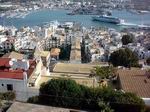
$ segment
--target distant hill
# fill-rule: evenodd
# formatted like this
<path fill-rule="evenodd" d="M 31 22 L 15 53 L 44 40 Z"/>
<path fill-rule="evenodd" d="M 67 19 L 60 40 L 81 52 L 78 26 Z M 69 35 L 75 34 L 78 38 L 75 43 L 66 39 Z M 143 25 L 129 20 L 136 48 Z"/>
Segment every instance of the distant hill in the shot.
<path fill-rule="evenodd" d="M 150 0 L 131 0 L 131 1 L 134 5 L 136 9 L 145 10 L 150 10 Z"/>

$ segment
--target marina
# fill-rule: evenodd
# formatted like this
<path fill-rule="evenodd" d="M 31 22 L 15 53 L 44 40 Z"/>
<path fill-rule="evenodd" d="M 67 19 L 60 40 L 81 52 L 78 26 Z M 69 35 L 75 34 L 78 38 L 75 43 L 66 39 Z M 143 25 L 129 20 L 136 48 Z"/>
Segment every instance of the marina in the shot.
<path fill-rule="evenodd" d="M 71 21 L 80 23 L 85 27 L 106 27 L 113 28 L 117 30 L 120 30 L 127 27 L 142 25 L 148 25 L 150 24 L 149 17 L 150 19 L 150 14 L 148 13 L 140 15 L 134 14 L 131 13 L 125 10 L 120 10 L 122 11 L 117 10 L 113 10 L 112 12 L 112 16 L 120 18 L 126 21 L 122 24 L 119 24 L 119 25 L 102 22 L 92 21 L 92 19 L 93 15 L 68 15 L 66 14 L 70 12 L 69 10 L 65 10 L 59 9 L 55 10 L 45 9 L 40 9 L 42 10 L 31 11 L 31 12 L 24 15 L 25 14 L 21 14 L 24 16 L 17 17 L 19 16 L 9 18 L 1 17 L 0 20 L 0 25 L 8 26 L 12 26 L 12 25 L 18 28 L 22 27 L 23 26 L 27 26 L 31 27 L 33 26 L 42 25 L 45 23 L 52 21 L 58 21 L 62 22 L 67 21 Z M 144 18 L 144 21 L 142 21 L 142 18 Z"/>

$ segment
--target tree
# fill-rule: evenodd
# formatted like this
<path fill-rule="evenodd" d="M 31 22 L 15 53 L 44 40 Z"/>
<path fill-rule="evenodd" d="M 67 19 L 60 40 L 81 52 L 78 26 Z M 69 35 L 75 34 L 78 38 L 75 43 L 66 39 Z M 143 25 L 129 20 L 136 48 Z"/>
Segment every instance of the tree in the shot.
<path fill-rule="evenodd" d="M 59 58 L 62 60 L 69 60 L 70 56 L 71 49 L 71 45 L 69 45 L 67 43 L 66 47 L 65 45 L 62 45 L 60 48 L 60 53 Z"/>
<path fill-rule="evenodd" d="M 71 106 L 75 107 L 81 104 L 78 103 L 80 103 L 79 98 L 81 98 L 81 89 L 79 85 L 73 80 L 65 79 L 53 79 L 45 83 L 43 83 L 40 87 L 40 99 L 41 103 L 45 103 L 49 105 L 54 105 L 66 107 L 73 107 Z"/>
<path fill-rule="evenodd" d="M 116 69 L 114 67 L 110 66 L 104 67 L 106 66 L 101 67 L 97 66 L 98 67 L 94 67 L 91 71 L 90 77 L 91 76 L 100 76 L 102 79 L 111 77 L 112 76 L 116 74 Z"/>
<path fill-rule="evenodd" d="M 129 35 L 123 35 L 122 40 L 123 45 L 127 45 L 128 43 L 132 43 L 133 41 L 133 36 Z"/>
<path fill-rule="evenodd" d="M 78 95 L 80 92 L 81 91 L 80 88 L 77 83 L 73 80 L 67 79 L 63 79 L 64 78 L 60 79 L 53 79 L 45 83 L 42 83 L 41 87 L 40 85 L 40 94 L 49 94 L 58 96 L 59 95 L 63 95 L 67 94 L 69 96 L 78 96 Z"/>
<path fill-rule="evenodd" d="M 95 110 L 99 110 L 102 112 L 113 112 L 112 108 L 114 111 L 123 112 L 129 112 L 129 110 L 135 112 L 141 112 L 144 106 L 143 100 L 138 97 L 134 94 L 130 93 L 124 93 L 120 91 L 116 91 L 109 87 L 105 87 L 91 88 L 81 85 L 77 84 L 74 80 L 62 79 L 53 79 L 49 81 L 42 84 L 40 88 L 40 92 L 39 96 L 32 97 L 28 99 L 28 102 L 54 106 L 58 106 L 62 107 L 80 109 Z M 136 110 L 138 109 L 139 111 L 133 111 L 135 110 L 131 108 L 134 106 Z M 125 111 L 123 110 L 126 109 Z M 121 104 L 121 108 L 120 106 Z"/>
<path fill-rule="evenodd" d="M 15 51 L 15 47 L 12 43 L 11 51 Z"/>
<path fill-rule="evenodd" d="M 150 56 L 149 58 L 147 58 L 146 62 L 149 66 L 150 64 Z"/>
<path fill-rule="evenodd" d="M 123 49 L 120 49 L 112 53 L 111 54 L 109 59 L 109 63 L 110 62 L 115 66 L 121 66 L 130 67 L 134 67 L 138 66 L 138 58 L 136 54 L 129 49 L 127 48 Z"/>
<path fill-rule="evenodd" d="M 98 88 L 94 91 L 97 91 L 94 93 L 98 96 L 95 98 L 99 99 L 103 99 L 101 100 L 104 101 L 106 104 L 109 103 L 110 107 L 116 111 L 114 112 L 143 112 L 144 108 L 145 110 L 145 105 L 143 100 L 135 94 L 131 93 L 125 93 L 121 91 L 116 91 L 110 87 L 102 87 L 104 88 L 100 87 L 102 88 Z"/>

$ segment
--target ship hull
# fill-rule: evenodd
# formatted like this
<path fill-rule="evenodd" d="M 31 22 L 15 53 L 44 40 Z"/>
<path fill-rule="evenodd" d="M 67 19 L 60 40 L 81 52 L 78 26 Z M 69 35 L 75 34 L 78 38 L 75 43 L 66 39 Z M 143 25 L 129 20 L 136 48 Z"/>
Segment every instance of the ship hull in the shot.
<path fill-rule="evenodd" d="M 97 21 L 109 23 L 116 24 L 120 24 L 122 22 L 120 20 L 115 18 L 114 20 L 114 18 L 100 17 L 93 17 L 92 19 L 93 21 Z"/>

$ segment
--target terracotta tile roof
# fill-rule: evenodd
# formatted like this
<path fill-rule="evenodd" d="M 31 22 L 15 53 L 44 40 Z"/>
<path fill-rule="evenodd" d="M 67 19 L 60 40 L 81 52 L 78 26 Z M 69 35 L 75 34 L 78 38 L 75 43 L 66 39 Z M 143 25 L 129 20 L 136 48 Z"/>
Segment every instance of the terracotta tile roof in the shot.
<path fill-rule="evenodd" d="M 23 72 L 16 72 L 10 71 L 8 72 L 4 71 L 0 71 L 0 78 L 4 78 L 15 79 L 23 79 L 23 74 L 22 76 Z"/>
<path fill-rule="evenodd" d="M 141 97 L 146 98 L 150 98 L 150 78 L 149 78 L 145 75 L 146 71 L 144 70 L 139 69 L 135 68 L 134 68 L 130 70 L 121 70 L 123 69 L 118 70 L 120 81 L 121 86 L 123 90 L 127 92 L 131 92 L 136 94 Z"/>
<path fill-rule="evenodd" d="M 23 78 L 23 74 L 24 70 L 20 69 L 12 70 L 10 68 L 9 62 L 11 58 L 0 58 L 0 78 L 5 78 L 14 79 L 18 79 L 22 80 Z M 33 72 L 35 68 L 36 64 L 37 63 L 33 60 L 29 60 L 29 64 L 30 66 L 28 70 L 27 71 L 27 76 L 29 79 L 30 76 Z M 18 61 L 20 61 L 19 59 Z"/>
<path fill-rule="evenodd" d="M 9 62 L 10 58 L 0 58 L 0 68 L 1 66 L 10 67 Z"/>

